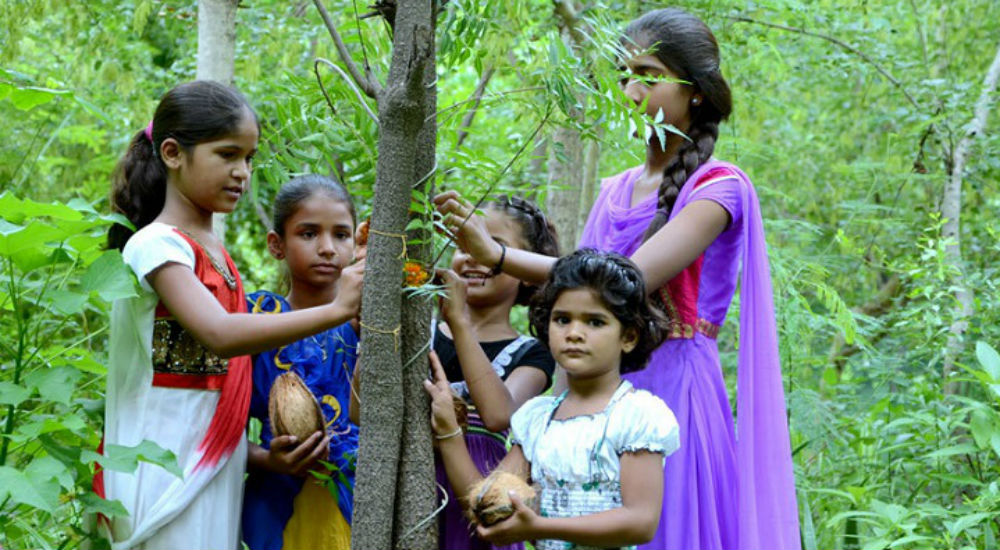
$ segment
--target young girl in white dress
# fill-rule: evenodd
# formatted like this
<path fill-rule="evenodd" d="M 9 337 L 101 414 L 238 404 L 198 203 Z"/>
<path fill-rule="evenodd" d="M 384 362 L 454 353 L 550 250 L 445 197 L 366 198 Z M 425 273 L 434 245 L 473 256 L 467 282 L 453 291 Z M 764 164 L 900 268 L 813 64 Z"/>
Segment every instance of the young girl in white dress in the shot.
<path fill-rule="evenodd" d="M 567 375 L 568 390 L 557 396 L 539 396 L 528 401 L 511 417 L 512 448 L 497 468 L 525 477 L 541 489 L 537 513 L 512 495 L 514 515 L 490 527 L 478 526 L 477 535 L 498 545 L 533 539 L 538 549 L 634 546 L 652 539 L 660 518 L 664 458 L 679 447 L 678 425 L 671 411 L 659 398 L 644 390 L 636 390 L 620 374 L 642 369 L 664 335 L 664 318 L 649 306 L 641 273 L 631 261 L 620 255 L 581 250 L 559 260 L 530 310 L 531 329 L 548 347 Z M 483 477 L 470 458 L 455 417 L 449 385 L 436 356 L 431 355 L 435 380 L 424 384 L 433 401 L 432 424 L 454 493 L 464 496 Z"/>

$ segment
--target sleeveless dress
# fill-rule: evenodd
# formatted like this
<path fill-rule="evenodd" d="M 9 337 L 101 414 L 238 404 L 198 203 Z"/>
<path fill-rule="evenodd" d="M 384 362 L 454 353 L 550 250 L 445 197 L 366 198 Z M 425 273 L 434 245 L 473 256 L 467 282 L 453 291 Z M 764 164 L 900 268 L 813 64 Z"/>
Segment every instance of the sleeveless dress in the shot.
<path fill-rule="evenodd" d="M 497 433 L 488 430 L 469 399 L 453 340 L 444 335 L 440 328 L 435 329 L 433 348 L 438 355 L 454 392 L 465 399 L 469 405 L 468 418 L 468 428 L 465 435 L 466 444 L 473 461 L 482 475 L 488 475 L 506 455 L 507 432 Z M 463 514 L 462 507 L 451 488 L 444 466 L 436 453 L 436 481 L 446 490 L 449 500 L 439 519 L 439 549 L 444 550 L 487 550 L 491 549 L 520 550 L 524 545 L 519 543 L 498 547 L 475 536 L 474 531 Z M 495 371 L 502 380 L 517 368 L 539 368 L 550 380 L 554 369 L 554 360 L 546 347 L 536 339 L 522 335 L 514 339 L 479 343 Z"/>
<path fill-rule="evenodd" d="M 669 338 L 654 353 L 646 369 L 623 376 L 636 386 L 660 396 L 675 414 L 680 427 L 680 450 L 666 459 L 663 511 L 655 538 L 641 548 L 674 550 L 751 549 L 799 549 L 800 542 L 790 445 L 778 352 L 769 267 L 758 201 L 750 180 L 734 165 L 712 160 L 693 173 L 682 188 L 671 214 L 671 220 L 689 203 L 702 199 L 716 202 L 730 214 L 731 223 L 698 259 L 651 296 L 661 303 L 670 320 Z M 656 210 L 656 193 L 631 207 L 632 189 L 642 170 L 641 166 L 605 180 L 582 235 L 580 245 L 631 256 L 640 246 L 643 233 Z M 737 412 L 739 420 L 738 439 L 719 359 L 716 338 L 739 282 L 741 288 Z"/>
<path fill-rule="evenodd" d="M 99 470 L 94 477 L 95 492 L 109 500 L 120 500 L 130 515 L 102 521 L 111 536 L 113 548 L 235 549 L 239 547 L 239 514 L 247 452 L 245 429 L 250 393 L 250 356 L 221 359 L 186 332 L 163 305 L 145 277 L 164 264 L 175 263 L 189 268 L 226 311 L 233 313 L 247 312 L 240 276 L 227 253 L 225 259 L 230 277 L 226 277 L 198 242 L 176 227 L 154 222 L 132 235 L 123 251 L 123 259 L 134 272 L 141 286 L 138 296 L 116 301 L 112 306 L 104 436 L 101 453 L 112 454 L 116 446 L 135 446 L 147 439 L 176 454 L 181 478 L 157 465 L 141 461 L 133 472 Z"/>
<path fill-rule="evenodd" d="M 358 338 L 349 322 L 280 348 L 254 355 L 253 390 L 249 414 L 262 422 L 261 445 L 268 449 L 273 436 L 268 414 L 269 394 L 275 379 L 283 373 L 292 371 L 298 374 L 320 404 L 331 437 L 328 461 L 337 468 L 331 475 L 336 496 L 310 476 L 296 477 L 263 470 L 248 471 L 243 509 L 243 539 L 250 550 L 308 549 L 345 550 L 349 548 L 359 427 L 349 421 L 348 414 L 352 377 L 357 360 Z M 248 309 L 252 314 L 280 314 L 293 310 L 284 297 L 268 291 L 258 291 L 248 296 Z"/>

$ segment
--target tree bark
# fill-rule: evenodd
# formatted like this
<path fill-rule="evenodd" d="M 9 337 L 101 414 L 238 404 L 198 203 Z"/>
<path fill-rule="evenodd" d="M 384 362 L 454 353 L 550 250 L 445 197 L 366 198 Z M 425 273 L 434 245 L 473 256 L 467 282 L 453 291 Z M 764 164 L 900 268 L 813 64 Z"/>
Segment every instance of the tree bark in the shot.
<path fill-rule="evenodd" d="M 198 0 L 198 37 L 196 79 L 216 81 L 228 86 L 233 85 L 234 71 L 236 24 L 236 12 L 238 0 Z M 222 214 L 214 214 L 213 219 L 213 231 L 224 239 L 226 231 L 226 217 Z"/>
<path fill-rule="evenodd" d="M 584 188 L 583 179 L 583 143 L 579 131 L 569 126 L 560 126 L 552 135 L 549 150 L 547 202 L 546 206 L 549 218 L 558 231 L 560 251 L 566 253 L 575 249 L 579 234 L 579 214 L 581 210 L 581 196 Z M 572 113 L 573 118 L 583 116 L 577 113 Z"/>
<path fill-rule="evenodd" d="M 433 515 L 438 502 L 430 422 L 430 403 L 422 383 L 428 373 L 427 357 L 433 302 L 425 298 L 405 296 L 403 304 L 403 385 L 404 419 L 396 498 L 394 548 L 435 550 L 438 546 L 437 518 Z M 422 125 L 417 135 L 412 188 L 421 191 L 428 197 L 433 196 L 436 171 L 437 110 L 435 32 L 438 2 L 423 0 L 412 11 L 399 9 L 396 14 L 396 36 L 408 31 L 401 24 L 414 27 L 420 33 L 429 34 L 429 41 L 414 45 L 426 50 L 426 67 L 423 73 L 424 106 L 420 118 Z M 422 228 L 409 231 L 410 258 L 425 263 L 430 263 L 434 248 L 429 245 L 433 236 Z"/>
<path fill-rule="evenodd" d="M 412 348 L 405 337 L 417 332 L 413 339 L 426 341 L 426 320 L 414 330 L 412 315 L 403 315 L 403 260 L 407 253 L 405 235 L 411 195 L 427 153 L 417 150 L 426 146 L 427 83 L 435 78 L 432 0 L 399 1 L 396 12 L 392 59 L 386 86 L 378 94 L 380 134 L 368 258 L 362 306 L 362 328 L 361 425 L 351 547 L 360 548 L 428 547 L 436 546 L 430 527 L 401 536 L 421 518 L 421 508 L 404 509 L 411 502 L 435 502 L 433 489 L 428 497 L 397 494 L 397 489 L 419 493 L 420 483 L 433 485 L 426 396 L 422 408 L 414 402 L 413 388 L 404 391 L 404 385 L 413 386 L 414 373 L 424 373 L 417 360 L 411 361 L 404 376 L 405 351 Z M 408 444 L 413 450 L 400 453 L 405 424 Z M 415 521 L 400 516 L 415 515 Z M 402 475 L 407 481 L 396 481 Z"/>
<path fill-rule="evenodd" d="M 955 270 L 951 285 L 955 290 L 956 303 L 953 309 L 953 319 L 947 344 L 943 372 L 947 393 L 954 393 L 956 384 L 949 379 L 954 369 L 956 359 L 963 350 L 963 336 L 968 327 L 968 321 L 973 309 L 973 294 L 966 282 L 965 268 L 961 248 L 961 229 L 960 222 L 962 206 L 962 188 L 966 161 L 974 140 L 984 130 L 992 102 L 992 96 L 1000 79 L 1000 49 L 999 47 L 984 80 L 980 96 L 975 106 L 973 117 L 960 141 L 953 150 L 951 157 L 949 177 L 942 196 L 941 213 L 945 221 L 942 230 L 942 236 L 948 243 L 945 249 L 946 258 Z"/>
<path fill-rule="evenodd" d="M 592 163 L 596 163 L 596 157 L 599 153 L 596 143 L 590 144 L 584 143 L 580 131 L 570 124 L 556 130 L 549 147 L 549 175 L 547 185 L 547 211 L 552 222 L 558 229 L 560 251 L 564 254 L 574 250 L 591 205 L 596 169 L 593 165 L 589 174 L 586 166 L 589 154 Z M 581 27 L 582 23 L 577 15 L 578 7 L 570 0 L 553 0 L 554 13 L 559 22 L 562 38 L 569 48 L 579 56 L 586 55 L 586 35 Z M 584 111 L 580 106 L 585 101 L 585 97 L 577 97 L 577 104 L 567 112 L 569 123 L 579 125 L 584 122 Z"/>

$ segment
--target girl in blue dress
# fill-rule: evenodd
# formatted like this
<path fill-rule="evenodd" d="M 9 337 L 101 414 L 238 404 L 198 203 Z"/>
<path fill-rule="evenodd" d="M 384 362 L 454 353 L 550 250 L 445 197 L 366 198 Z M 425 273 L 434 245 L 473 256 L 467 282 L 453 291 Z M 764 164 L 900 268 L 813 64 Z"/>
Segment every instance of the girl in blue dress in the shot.
<path fill-rule="evenodd" d="M 349 549 L 358 433 L 358 427 L 349 420 L 350 383 L 357 358 L 357 328 L 350 322 L 322 333 L 255 356 L 250 414 L 262 422 L 261 445 L 250 445 L 242 522 L 244 541 L 251 550 L 270 550 L 304 548 Z M 253 313 L 278 314 L 331 302 L 336 295 L 341 271 L 354 260 L 355 209 L 349 195 L 340 185 L 325 176 L 309 175 L 293 179 L 281 188 L 274 202 L 273 229 L 268 234 L 268 248 L 272 256 L 286 263 L 290 289 L 286 296 L 264 290 L 248 295 L 248 310 Z M 325 429 L 300 442 L 292 435 L 274 436 L 268 417 L 268 398 L 274 379 L 287 372 L 296 372 L 313 393 L 325 416 Z M 322 483 L 310 471 L 329 477 L 331 483 Z M 320 460 L 332 465 L 331 471 Z"/>

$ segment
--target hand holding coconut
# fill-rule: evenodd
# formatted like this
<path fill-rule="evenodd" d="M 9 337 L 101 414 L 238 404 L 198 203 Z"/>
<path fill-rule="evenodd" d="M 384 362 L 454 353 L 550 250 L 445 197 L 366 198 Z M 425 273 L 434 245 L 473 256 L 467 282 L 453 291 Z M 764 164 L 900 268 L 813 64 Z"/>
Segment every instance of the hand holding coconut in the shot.
<path fill-rule="evenodd" d="M 305 476 L 311 470 L 323 469 L 320 460 L 328 460 L 330 439 L 329 435 L 324 436 L 323 432 L 317 431 L 301 443 L 295 435 L 283 435 L 273 438 L 265 460 L 266 468 L 277 473 L 296 476 Z"/>

